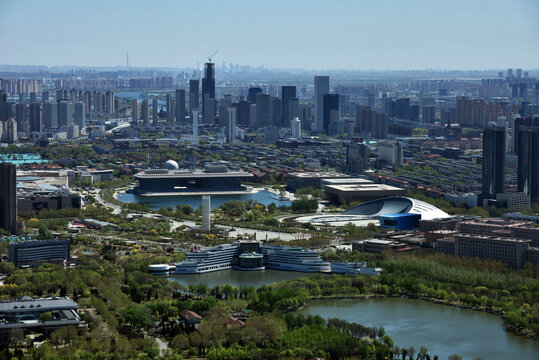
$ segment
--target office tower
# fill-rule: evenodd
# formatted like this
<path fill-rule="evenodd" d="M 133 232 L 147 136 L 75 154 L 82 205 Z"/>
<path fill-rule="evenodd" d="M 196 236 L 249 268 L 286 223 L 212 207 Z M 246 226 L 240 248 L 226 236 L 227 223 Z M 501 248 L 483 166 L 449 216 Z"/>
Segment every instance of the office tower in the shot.
<path fill-rule="evenodd" d="M 198 112 L 199 114 L 198 109 L 194 108 L 191 109 L 192 113 L 192 118 L 193 138 L 193 144 L 198 144 Z"/>
<path fill-rule="evenodd" d="M 368 106 L 372 107 L 370 108 L 373 109 L 374 109 L 375 103 L 375 95 L 373 93 L 369 93 L 368 96 Z"/>
<path fill-rule="evenodd" d="M 202 80 L 202 101 L 203 119 L 203 123 L 208 124 L 214 124 L 215 108 L 215 64 L 210 62 L 207 63 L 205 63 L 204 76 Z"/>
<path fill-rule="evenodd" d="M 17 231 L 17 192 L 16 169 L 16 165 L 8 163 L 0 163 L 0 228 L 1 228 L 15 235 Z"/>
<path fill-rule="evenodd" d="M 59 128 L 72 126 L 73 121 L 73 115 L 71 109 L 71 102 L 66 100 L 61 100 L 58 104 L 58 126 Z"/>
<path fill-rule="evenodd" d="M 176 112 L 175 106 L 175 102 L 172 95 L 173 94 L 167 93 L 166 96 L 167 117 L 167 123 L 172 126 L 174 126 L 176 121 L 175 116 L 175 110 Z"/>
<path fill-rule="evenodd" d="M 43 127 L 42 124 L 40 103 L 31 103 L 30 106 L 30 131 L 33 132 L 41 132 Z"/>
<path fill-rule="evenodd" d="M 512 69 L 507 69 L 507 77 L 508 79 L 512 78 L 513 74 L 512 76 Z"/>
<path fill-rule="evenodd" d="M 292 99 L 296 98 L 296 86 L 282 86 L 281 89 L 281 103 L 282 101 L 281 118 L 282 118 L 281 125 L 283 127 L 287 126 L 294 117 L 294 110 L 292 106 L 293 104 Z"/>
<path fill-rule="evenodd" d="M 509 152 L 510 143 L 508 123 L 507 118 L 504 116 L 498 116 L 496 120 L 496 126 L 501 127 L 504 129 L 505 143 L 505 149 L 506 153 Z"/>
<path fill-rule="evenodd" d="M 112 91 L 107 91 L 106 94 L 106 98 L 105 107 L 106 113 L 111 114 L 115 113 L 115 99 L 114 92 Z"/>
<path fill-rule="evenodd" d="M 517 79 L 521 79 L 522 77 L 522 69 L 518 68 L 517 71 Z"/>
<path fill-rule="evenodd" d="M 523 82 L 519 84 L 518 97 L 524 100 L 525 101 L 527 101 L 527 84 Z"/>
<path fill-rule="evenodd" d="M 186 109 L 185 104 L 185 90 L 183 89 L 176 89 L 175 97 L 175 111 L 176 121 L 180 123 L 180 124 L 184 124 L 185 122 L 186 117 L 185 110 Z"/>
<path fill-rule="evenodd" d="M 229 143 L 233 142 L 236 138 L 236 128 L 237 116 L 237 112 L 235 107 L 229 107 L 227 110 L 227 117 L 225 127 L 225 134 L 227 142 Z"/>
<path fill-rule="evenodd" d="M 324 109 L 323 105 L 324 101 L 324 95 L 329 93 L 329 76 L 315 76 L 314 81 L 314 102 L 315 106 L 314 111 L 315 118 L 314 119 L 315 127 L 312 131 L 319 132 L 324 132 Z"/>
<path fill-rule="evenodd" d="M 142 103 L 142 107 L 141 112 L 143 122 L 143 126 L 148 126 L 149 124 L 149 108 L 148 99 L 143 99 Z"/>
<path fill-rule="evenodd" d="M 198 109 L 199 107 L 199 80 L 197 79 L 191 79 L 189 82 L 189 102 L 190 116 L 192 116 L 191 111 L 194 109 Z"/>
<path fill-rule="evenodd" d="M 517 179 L 518 191 L 530 195 L 531 199 L 536 202 L 539 201 L 539 126 L 534 127 L 521 127 L 518 135 L 519 139 L 518 143 L 519 147 L 517 150 L 518 158 Z"/>
<path fill-rule="evenodd" d="M 249 127 L 256 128 L 258 122 L 257 117 L 257 105 L 255 104 L 250 104 L 249 107 Z"/>
<path fill-rule="evenodd" d="M 259 87 L 250 87 L 248 90 L 248 102 L 255 104 L 256 102 L 256 98 L 257 94 L 262 93 L 262 89 Z"/>
<path fill-rule="evenodd" d="M 202 196 L 202 230 L 205 231 L 210 231 L 211 229 L 210 215 L 211 207 L 211 197 L 207 195 L 203 195 L 205 196 Z"/>
<path fill-rule="evenodd" d="M 277 98 L 279 97 L 270 96 L 270 124 L 271 124 L 276 127 L 282 127 L 282 112 L 281 114 L 282 104 L 281 99 Z"/>
<path fill-rule="evenodd" d="M 403 156 L 403 151 L 402 144 L 398 141 L 389 141 L 380 141 L 378 145 L 378 160 L 385 162 L 385 164 L 394 168 L 401 166 L 403 162 L 402 160 Z"/>
<path fill-rule="evenodd" d="M 36 103 L 37 101 L 37 96 L 35 92 L 31 92 L 30 95 L 30 103 Z"/>
<path fill-rule="evenodd" d="M 41 101 L 42 103 L 50 101 L 49 100 L 49 91 L 43 91 L 41 97 Z"/>
<path fill-rule="evenodd" d="M 75 108 L 74 119 L 76 125 L 78 126 L 79 130 L 85 127 L 86 125 L 86 108 L 85 103 L 81 101 L 77 101 L 75 104 Z"/>
<path fill-rule="evenodd" d="M 249 104 L 246 100 L 241 100 L 237 103 L 231 105 L 235 106 L 237 110 L 237 125 L 240 126 L 249 126 L 250 122 L 250 117 Z"/>
<path fill-rule="evenodd" d="M 482 195 L 483 199 L 495 199 L 497 194 L 504 194 L 505 178 L 505 129 L 491 124 L 483 132 L 483 154 L 482 177 Z"/>
<path fill-rule="evenodd" d="M 137 125 L 137 123 L 140 117 L 139 114 L 139 108 L 138 99 L 134 99 L 132 102 L 132 119 L 133 125 Z"/>
<path fill-rule="evenodd" d="M 56 90 L 56 100 L 59 101 L 64 99 L 63 94 L 64 94 L 63 90 Z"/>
<path fill-rule="evenodd" d="M 426 105 L 428 106 L 423 106 L 422 113 L 422 122 L 425 123 L 430 124 L 434 124 L 435 120 L 435 107 L 431 105 Z"/>
<path fill-rule="evenodd" d="M 346 159 L 346 163 L 348 170 L 351 174 L 357 175 L 362 174 L 367 166 L 369 159 L 370 150 L 368 145 L 361 143 L 353 142 L 347 143 Z"/>
<path fill-rule="evenodd" d="M 261 93 L 256 94 L 256 122 L 253 127 L 260 128 L 266 127 L 271 125 L 270 112 L 270 95 Z"/>
<path fill-rule="evenodd" d="M 23 132 L 25 133 L 29 131 L 28 116 L 28 110 L 27 106 L 23 103 L 17 103 L 15 107 L 17 125 L 18 129 L 18 131 Z M 4 122 L 0 122 L 0 126 L 2 123 Z M 4 116 L 5 118 L 5 113 Z"/>
<path fill-rule="evenodd" d="M 153 97 L 152 102 L 152 116 L 153 126 L 157 126 L 158 122 L 158 99 L 155 97 Z"/>
<path fill-rule="evenodd" d="M 55 129 L 58 128 L 58 103 L 56 102 L 46 102 L 44 103 L 43 104 L 43 126 L 48 129 L 53 128 Z"/>
<path fill-rule="evenodd" d="M 220 100 L 220 104 L 223 105 L 225 105 L 228 109 L 228 107 L 232 106 L 232 95 L 230 94 L 225 94 L 223 98 Z"/>
<path fill-rule="evenodd" d="M 292 138 L 296 139 L 300 139 L 301 137 L 301 122 L 299 118 L 297 117 L 296 117 L 291 120 L 290 121 L 290 126 L 291 134 Z"/>
<path fill-rule="evenodd" d="M 338 120 L 339 104 L 339 94 L 323 94 L 323 112 L 322 116 L 323 122 L 322 132 L 326 134 L 330 134 L 334 129 L 331 127 L 334 126 L 335 120 Z M 337 112 L 337 119 L 335 119 L 335 112 Z M 333 122 L 330 120 L 334 120 Z"/>
<path fill-rule="evenodd" d="M 400 119 L 404 119 L 409 120 L 410 118 L 410 98 L 401 98 L 396 100 L 395 105 L 395 116 Z"/>

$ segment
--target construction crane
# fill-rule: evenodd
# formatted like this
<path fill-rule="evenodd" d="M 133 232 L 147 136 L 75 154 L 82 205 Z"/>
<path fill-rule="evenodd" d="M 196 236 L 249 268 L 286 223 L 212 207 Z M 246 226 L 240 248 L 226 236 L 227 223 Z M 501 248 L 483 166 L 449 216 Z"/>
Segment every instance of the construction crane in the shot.
<path fill-rule="evenodd" d="M 211 64 L 213 58 L 214 58 L 217 53 L 218 53 L 219 49 L 217 49 L 209 58 L 208 56 L 208 60 Z"/>

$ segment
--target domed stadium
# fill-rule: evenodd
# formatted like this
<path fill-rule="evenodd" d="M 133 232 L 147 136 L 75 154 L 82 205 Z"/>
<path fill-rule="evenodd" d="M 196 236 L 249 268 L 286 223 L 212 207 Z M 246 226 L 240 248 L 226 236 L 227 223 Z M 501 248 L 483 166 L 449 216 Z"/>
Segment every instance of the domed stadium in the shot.
<path fill-rule="evenodd" d="M 314 225 L 319 225 L 342 226 L 351 223 L 357 226 L 365 226 L 370 223 L 374 223 L 375 225 L 379 225 L 379 217 L 383 215 L 400 214 L 419 214 L 423 220 L 428 220 L 446 218 L 450 216 L 440 209 L 430 204 L 416 199 L 404 197 L 389 197 L 366 202 L 345 211 L 340 214 L 316 215 L 300 217 L 295 220 L 300 223 L 310 223 Z"/>

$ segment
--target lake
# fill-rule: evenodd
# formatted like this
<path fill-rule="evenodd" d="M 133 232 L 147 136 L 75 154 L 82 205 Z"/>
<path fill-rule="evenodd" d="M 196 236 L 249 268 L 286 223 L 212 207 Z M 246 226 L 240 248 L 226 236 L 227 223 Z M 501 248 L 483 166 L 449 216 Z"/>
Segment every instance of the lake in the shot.
<path fill-rule="evenodd" d="M 453 354 L 462 355 L 464 360 L 479 357 L 485 360 L 507 359 L 532 360 L 539 359 L 539 342 L 523 338 L 504 331 L 502 318 L 488 313 L 405 298 L 372 298 L 374 299 L 342 300 L 321 300 L 315 301 L 299 312 L 305 314 L 319 315 L 325 319 L 338 318 L 368 326 L 383 326 L 396 345 L 403 347 L 413 346 L 418 353 L 420 346 L 425 346 L 431 356 L 436 355 L 442 360 Z"/>
<path fill-rule="evenodd" d="M 202 196 L 198 195 L 159 196 L 142 196 L 131 193 L 121 193 L 117 195 L 118 200 L 128 203 L 143 203 L 148 205 L 152 209 L 158 209 L 170 206 L 176 209 L 176 205 L 181 204 L 189 204 L 196 210 L 202 203 Z M 265 190 L 242 194 L 220 195 L 211 195 L 211 208 L 214 209 L 228 201 L 248 201 L 249 199 L 256 200 L 257 202 L 266 206 L 274 202 L 278 206 L 290 206 L 291 202 L 287 200 L 282 201 L 271 197 L 277 195 Z"/>
<path fill-rule="evenodd" d="M 294 280 L 302 277 L 327 276 L 326 274 L 314 273 L 307 273 L 287 271 L 271 270 L 267 269 L 259 271 L 248 271 L 226 270 L 200 274 L 171 274 L 169 277 L 170 280 L 178 282 L 186 286 L 192 285 L 205 284 L 210 288 L 216 285 L 228 284 L 239 288 L 243 286 L 251 286 L 256 287 L 286 280 Z"/>

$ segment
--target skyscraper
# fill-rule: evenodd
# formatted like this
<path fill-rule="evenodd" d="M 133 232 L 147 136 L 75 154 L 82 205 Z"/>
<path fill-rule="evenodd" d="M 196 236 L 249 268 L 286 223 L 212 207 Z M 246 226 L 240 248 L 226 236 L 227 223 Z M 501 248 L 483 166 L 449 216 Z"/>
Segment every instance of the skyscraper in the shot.
<path fill-rule="evenodd" d="M 50 129 L 51 128 L 55 129 L 58 128 L 58 103 L 56 102 L 44 102 L 43 105 L 43 126 Z"/>
<path fill-rule="evenodd" d="M 189 101 L 190 117 L 192 117 L 192 113 L 191 113 L 193 109 L 197 109 L 198 111 L 199 105 L 199 80 L 197 79 L 191 79 L 189 82 Z"/>
<path fill-rule="evenodd" d="M 134 99 L 132 102 L 132 117 L 133 125 L 136 125 L 140 117 L 139 116 L 139 108 L 138 99 Z"/>
<path fill-rule="evenodd" d="M 16 173 L 16 165 L 7 163 L 0 163 L 0 228 L 8 231 L 14 234 L 17 232 L 17 206 Z"/>
<path fill-rule="evenodd" d="M 483 199 L 495 199 L 497 194 L 504 194 L 505 178 L 505 152 L 506 148 L 505 143 L 505 129 L 491 124 L 483 132 L 483 153 L 482 176 L 482 195 Z"/>
<path fill-rule="evenodd" d="M 225 127 L 225 134 L 227 142 L 229 143 L 234 141 L 236 137 L 236 130 L 237 112 L 235 107 L 229 107 L 227 110 L 227 119 Z"/>
<path fill-rule="evenodd" d="M 176 109 L 175 102 L 172 95 L 173 94 L 167 93 L 166 96 L 167 117 L 167 123 L 172 126 L 174 126 L 176 121 L 175 116 Z"/>
<path fill-rule="evenodd" d="M 284 127 L 289 125 L 294 116 L 292 104 L 293 104 L 292 99 L 296 98 L 296 86 L 281 86 L 281 98 L 282 104 L 281 117 L 282 121 L 281 122 L 281 126 Z"/>
<path fill-rule="evenodd" d="M 539 201 L 539 127 L 522 127 L 518 133 L 519 141 L 518 140 L 519 147 L 517 150 L 518 158 L 517 181 L 518 187 L 518 191 L 528 194 L 533 201 Z"/>
<path fill-rule="evenodd" d="M 192 120 L 193 138 L 193 142 L 194 144 L 198 144 L 198 119 L 199 115 L 198 114 L 199 112 L 197 108 L 193 108 L 191 109 L 192 113 Z"/>
<path fill-rule="evenodd" d="M 337 116 L 338 118 L 339 104 L 339 94 L 323 94 L 323 127 L 322 129 L 324 134 L 329 134 L 334 130 L 330 127 L 333 125 L 331 119 L 335 117 L 334 113 L 332 114 L 332 111 L 337 111 Z M 339 120 L 338 119 L 333 120 Z"/>
<path fill-rule="evenodd" d="M 429 124 L 433 124 L 435 121 L 435 107 L 431 105 L 424 105 L 422 111 L 422 122 Z"/>
<path fill-rule="evenodd" d="M 261 93 L 256 94 L 256 122 L 253 127 L 260 128 L 272 125 L 271 124 L 270 113 L 270 95 Z"/>
<path fill-rule="evenodd" d="M 215 64 L 210 62 L 205 63 L 204 76 L 202 80 L 202 101 L 203 119 L 203 123 L 208 124 L 213 124 L 214 120 L 215 112 Z"/>
<path fill-rule="evenodd" d="M 211 229 L 210 215 L 211 207 L 211 198 L 209 195 L 206 195 L 202 196 L 202 230 L 205 231 L 210 231 Z"/>
<path fill-rule="evenodd" d="M 262 93 L 262 89 L 259 87 L 250 87 L 248 90 L 248 102 L 255 104 L 256 102 L 256 97 L 258 93 Z"/>
<path fill-rule="evenodd" d="M 114 92 L 112 91 L 107 91 L 106 93 L 106 97 L 105 108 L 107 113 L 109 114 L 113 114 L 115 111 L 115 99 Z"/>
<path fill-rule="evenodd" d="M 149 124 L 149 108 L 148 99 L 143 99 L 142 104 L 141 113 L 143 122 L 143 126 L 148 126 Z"/>
<path fill-rule="evenodd" d="M 65 127 L 69 127 L 72 125 L 73 119 L 73 114 L 71 108 L 71 102 L 66 100 L 61 100 L 58 104 L 58 127 L 60 128 Z"/>
<path fill-rule="evenodd" d="M 176 121 L 180 123 L 181 124 L 185 123 L 186 114 L 185 113 L 185 90 L 183 89 L 176 89 L 175 99 L 175 103 L 176 109 L 175 108 Z"/>
<path fill-rule="evenodd" d="M 324 99 L 324 94 L 329 94 L 329 76 L 315 76 L 314 81 L 314 87 L 315 117 L 314 121 L 315 125 L 315 129 L 312 129 L 316 132 L 324 132 L 324 109 L 323 105 Z"/>
<path fill-rule="evenodd" d="M 152 116 L 153 126 L 157 126 L 158 122 L 158 101 L 156 97 L 153 97 L 152 102 Z"/>
<path fill-rule="evenodd" d="M 40 103 L 35 102 L 30 104 L 30 131 L 33 132 L 41 132 L 43 127 L 42 125 L 41 112 L 41 108 Z"/>
<path fill-rule="evenodd" d="M 75 108 L 74 119 L 75 123 L 79 128 L 80 129 L 84 128 L 86 125 L 86 108 L 85 103 L 81 101 L 77 101 L 75 104 Z"/>

